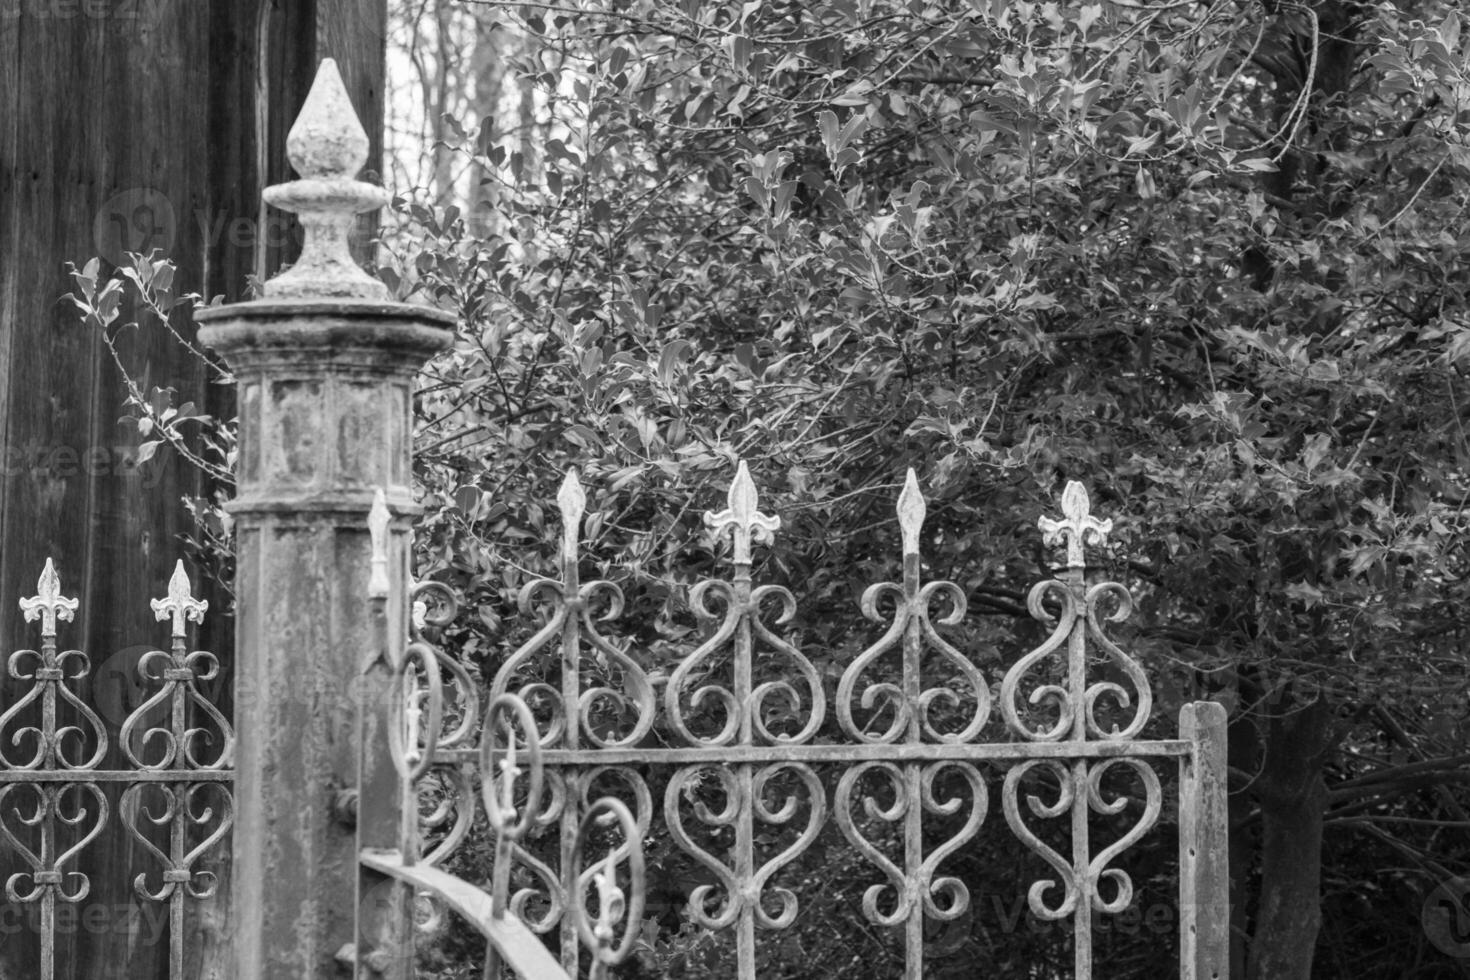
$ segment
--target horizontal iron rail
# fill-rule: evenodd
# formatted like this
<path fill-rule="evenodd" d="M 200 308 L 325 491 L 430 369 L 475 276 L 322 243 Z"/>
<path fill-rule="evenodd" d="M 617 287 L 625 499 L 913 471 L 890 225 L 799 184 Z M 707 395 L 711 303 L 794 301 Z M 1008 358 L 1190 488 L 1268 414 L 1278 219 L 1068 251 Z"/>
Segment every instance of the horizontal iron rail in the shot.
<path fill-rule="evenodd" d="M 136 783 L 181 783 L 232 782 L 236 776 L 233 770 L 109 770 L 64 769 L 48 770 L 0 769 L 0 783 L 94 783 L 113 782 Z"/>
<path fill-rule="evenodd" d="M 494 916 L 491 896 L 472 884 L 434 867 L 419 864 L 405 865 L 400 852 L 370 849 L 360 851 L 360 864 L 437 895 L 462 916 L 493 944 L 508 965 L 527 980 L 571 980 L 567 973 L 537 935 L 512 913 Z"/>
<path fill-rule="evenodd" d="M 748 763 L 752 764 L 889 761 L 1022 761 L 1038 759 L 1103 759 L 1127 757 L 1188 757 L 1192 744 L 1185 740 L 1116 741 L 945 744 L 941 743 L 760 745 L 708 747 L 589 749 L 582 750 L 544 749 L 541 756 L 544 766 L 651 765 L 686 765 L 702 763 Z M 435 753 L 435 761 L 469 763 L 479 760 L 478 750 L 457 749 Z"/>

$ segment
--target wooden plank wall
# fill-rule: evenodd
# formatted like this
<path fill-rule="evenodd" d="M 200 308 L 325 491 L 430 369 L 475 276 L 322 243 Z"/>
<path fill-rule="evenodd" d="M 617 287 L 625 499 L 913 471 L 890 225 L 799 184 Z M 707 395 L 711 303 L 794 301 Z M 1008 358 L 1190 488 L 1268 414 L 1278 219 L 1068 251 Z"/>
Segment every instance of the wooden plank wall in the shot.
<path fill-rule="evenodd" d="M 54 556 L 66 593 L 82 600 L 76 623 L 62 628 L 61 646 L 87 650 L 97 675 L 79 688 L 88 701 L 102 704 L 114 737 L 119 714 L 145 694 L 117 668 L 168 638 L 147 604 L 163 590 L 190 521 L 178 498 L 201 490 L 198 476 L 166 453 L 139 469 L 125 463 L 136 438 L 117 425 L 125 393 L 104 348 L 60 298 L 72 287 L 64 265 L 124 247 L 162 246 L 178 264 L 180 288 L 240 300 L 248 273 L 273 272 L 294 250 L 291 227 L 263 213 L 261 186 L 289 178 L 283 142 L 321 57 L 335 56 L 380 157 L 386 0 L 0 0 L 0 586 L 0 655 L 38 644 L 35 627 L 22 622 L 16 600 L 32 593 L 44 559 Z M 147 868 L 156 889 L 159 870 L 123 829 L 115 814 L 73 867 L 88 874 L 98 929 L 84 924 L 58 940 L 57 977 L 69 980 L 149 980 L 169 977 L 167 918 L 157 907 L 128 923 L 134 875 Z M 207 390 L 197 366 L 156 329 L 126 337 L 123 357 L 137 370 L 216 411 L 231 412 L 226 391 Z M 217 936 L 228 909 L 228 862 L 214 861 L 223 894 L 189 918 L 187 978 L 225 977 Z M 24 930 L 0 935 L 0 980 L 28 980 L 39 975 L 37 936 Z M 211 687 L 229 699 L 233 623 L 215 614 L 198 645 L 219 652 L 226 671 Z M 0 669 L 0 712 L 27 689 Z M 0 844 L 0 887 L 22 864 Z M 114 745 L 103 767 L 125 767 Z"/>

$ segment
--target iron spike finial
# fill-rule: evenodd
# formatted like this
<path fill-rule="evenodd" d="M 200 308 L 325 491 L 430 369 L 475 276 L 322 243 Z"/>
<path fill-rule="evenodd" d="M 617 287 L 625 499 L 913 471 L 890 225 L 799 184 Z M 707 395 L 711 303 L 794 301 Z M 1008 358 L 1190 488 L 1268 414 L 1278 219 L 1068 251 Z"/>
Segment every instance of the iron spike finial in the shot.
<path fill-rule="evenodd" d="M 368 524 L 372 546 L 368 587 L 369 598 L 376 599 L 386 598 L 390 590 L 390 582 L 388 574 L 388 529 L 390 521 L 390 513 L 386 503 L 385 491 L 380 487 L 375 490 L 374 499 L 368 515 Z"/>
<path fill-rule="evenodd" d="M 78 599 L 61 596 L 59 577 L 49 556 L 38 579 L 36 596 L 21 599 L 19 603 L 25 621 L 30 622 L 40 618 L 42 623 L 42 638 L 55 639 L 58 618 L 71 621 L 80 604 Z"/>
<path fill-rule="evenodd" d="M 1057 520 L 1043 516 L 1038 520 L 1038 526 L 1043 533 L 1043 542 L 1048 546 L 1065 545 L 1067 552 L 1067 568 L 1072 569 L 1086 568 L 1085 545 L 1089 543 L 1098 546 L 1104 545 L 1113 526 L 1111 519 L 1099 520 L 1091 515 L 1089 496 L 1084 486 L 1076 481 L 1068 481 L 1063 493 L 1061 507 L 1065 519 Z"/>
<path fill-rule="evenodd" d="M 391 297 L 386 285 L 364 272 L 351 257 L 348 241 L 358 213 L 378 210 L 391 198 L 383 188 L 355 179 L 367 159 L 370 145 L 333 59 L 323 59 L 302 109 L 287 136 L 288 157 L 301 179 L 265 188 L 264 199 L 278 208 L 298 214 L 306 234 L 299 262 L 267 283 L 263 291 L 269 299 L 359 299 L 386 301 Z"/>
<path fill-rule="evenodd" d="M 186 621 L 202 623 L 204 614 L 208 607 L 208 601 L 193 598 L 192 586 L 182 561 L 178 560 L 169 581 L 166 598 L 150 600 L 150 605 L 158 621 L 172 618 L 171 631 L 174 638 L 183 638 L 186 634 Z"/>
<path fill-rule="evenodd" d="M 578 551 L 581 525 L 586 505 L 586 494 L 581 484 L 575 468 L 569 468 L 557 494 L 557 500 L 562 520 L 563 534 L 563 557 L 575 560 Z"/>
<path fill-rule="evenodd" d="M 745 462 L 741 460 L 738 465 L 737 474 L 728 491 L 726 510 L 716 513 L 707 511 L 704 516 L 705 524 L 714 530 L 717 537 L 722 536 L 729 530 L 732 538 L 735 563 L 749 565 L 752 541 L 770 545 L 774 539 L 774 532 L 781 527 L 781 518 L 762 514 L 758 510 L 759 500 L 757 490 Z"/>
<path fill-rule="evenodd" d="M 902 533 L 904 555 L 918 554 L 920 531 L 927 512 L 925 501 L 913 469 L 909 467 L 903 490 L 898 499 L 896 509 Z"/>

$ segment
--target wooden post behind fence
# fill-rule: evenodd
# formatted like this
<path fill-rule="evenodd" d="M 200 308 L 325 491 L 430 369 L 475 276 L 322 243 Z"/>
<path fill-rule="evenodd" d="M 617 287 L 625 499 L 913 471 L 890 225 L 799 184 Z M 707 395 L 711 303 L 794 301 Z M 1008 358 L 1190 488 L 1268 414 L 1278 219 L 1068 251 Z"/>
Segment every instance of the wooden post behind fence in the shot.
<path fill-rule="evenodd" d="M 1179 873 L 1181 977 L 1185 980 L 1229 980 L 1229 900 L 1226 738 L 1226 714 L 1222 705 L 1214 702 L 1193 702 L 1181 708 L 1179 737 L 1192 743 L 1192 753 L 1181 761 L 1179 825 L 1180 850 Z"/>
<path fill-rule="evenodd" d="M 411 974 L 411 899 L 408 888 L 358 866 L 360 846 L 396 847 L 401 804 L 397 779 L 385 752 L 359 753 L 362 738 L 381 739 L 391 661 L 401 650 L 382 650 L 366 600 L 372 550 L 366 519 L 377 488 L 384 488 L 391 517 L 387 636 L 406 636 L 412 380 L 424 360 L 449 343 L 452 315 L 391 301 L 385 287 L 355 266 L 346 243 L 356 215 L 386 204 L 386 191 L 354 179 L 366 160 L 368 144 L 333 62 L 326 60 L 287 141 L 291 161 L 302 180 L 266 189 L 267 201 L 300 216 L 307 237 L 300 262 L 265 285 L 265 298 L 199 313 L 202 340 L 226 358 L 237 377 L 240 419 L 237 497 L 229 508 L 238 525 L 236 723 L 239 740 L 233 887 L 234 980 L 310 980 L 351 976 L 366 980 L 403 980 Z M 358 908 L 373 906 L 361 919 L 378 935 L 355 935 Z"/>

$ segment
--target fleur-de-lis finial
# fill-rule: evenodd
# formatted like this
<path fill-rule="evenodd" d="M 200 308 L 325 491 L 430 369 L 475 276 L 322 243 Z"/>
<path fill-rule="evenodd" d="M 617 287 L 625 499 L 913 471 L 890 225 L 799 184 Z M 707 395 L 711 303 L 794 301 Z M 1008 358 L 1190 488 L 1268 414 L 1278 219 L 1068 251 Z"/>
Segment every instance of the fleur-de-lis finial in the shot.
<path fill-rule="evenodd" d="M 386 598 L 390 590 L 390 583 L 388 575 L 388 530 L 390 519 L 390 513 L 387 506 L 385 493 L 382 488 L 377 488 L 368 516 L 368 525 L 371 538 L 372 549 L 368 587 L 369 598 L 376 599 Z"/>
<path fill-rule="evenodd" d="M 419 745 L 421 734 L 422 701 L 428 696 L 428 692 L 417 685 L 417 669 L 410 668 L 403 674 L 404 734 L 404 759 L 410 767 L 415 766 L 422 759 L 422 752 Z"/>
<path fill-rule="evenodd" d="M 517 744 L 513 730 L 507 725 L 507 743 L 505 755 L 498 763 L 500 797 L 498 803 L 508 822 L 517 818 L 514 805 L 515 793 L 515 782 L 523 771 L 517 763 Z"/>
<path fill-rule="evenodd" d="M 905 555 L 918 553 L 920 531 L 926 515 L 926 504 L 918 484 L 914 470 L 909 468 L 903 489 L 898 499 L 896 509 L 902 533 L 903 551 Z"/>
<path fill-rule="evenodd" d="M 181 638 L 186 635 L 186 620 L 201 624 L 209 602 L 193 598 L 191 583 L 184 568 L 183 562 L 179 559 L 169 581 L 166 599 L 151 599 L 150 605 L 158 621 L 172 617 L 172 637 Z"/>
<path fill-rule="evenodd" d="M 42 622 L 42 638 L 55 639 L 58 618 L 71 621 L 79 605 L 79 599 L 63 597 L 60 592 L 60 581 L 52 560 L 48 557 L 38 580 L 36 597 L 22 598 L 19 602 L 25 621 L 30 622 L 40 617 Z"/>
<path fill-rule="evenodd" d="M 1089 495 L 1083 485 L 1075 481 L 1068 481 L 1062 497 L 1063 521 L 1042 516 L 1037 525 L 1043 533 L 1043 540 L 1046 545 L 1052 546 L 1065 544 L 1067 551 L 1067 568 L 1072 569 L 1086 568 L 1085 545 L 1089 543 L 1099 546 L 1104 545 L 1113 525 L 1111 519 L 1099 520 L 1091 515 Z"/>
<path fill-rule="evenodd" d="M 428 605 L 427 600 L 417 598 L 412 601 L 410 613 L 411 630 L 414 636 L 418 636 L 427 625 Z M 412 595 L 420 584 L 410 576 L 408 586 L 409 595 Z"/>
<path fill-rule="evenodd" d="M 615 935 L 615 924 L 623 916 L 625 908 L 625 896 L 621 888 L 616 884 L 617 872 L 616 849 L 609 849 L 607 856 L 600 864 L 601 870 L 593 874 L 593 881 L 598 894 L 599 907 L 597 920 L 593 928 L 594 936 L 602 943 L 610 943 Z"/>
<path fill-rule="evenodd" d="M 761 514 L 758 509 L 758 495 L 746 463 L 742 460 L 727 495 L 727 509 L 718 513 L 706 512 L 704 518 L 706 525 L 715 531 L 716 536 L 722 536 L 728 529 L 732 537 L 735 563 L 747 565 L 751 562 L 751 541 L 769 544 L 773 541 L 773 532 L 781 528 L 780 518 Z"/>
<path fill-rule="evenodd" d="M 557 500 L 561 516 L 563 532 L 563 560 L 576 560 L 582 519 L 585 513 L 586 496 L 578 477 L 575 468 L 569 468 L 557 494 Z"/>
<path fill-rule="evenodd" d="M 268 299 L 362 299 L 385 301 L 391 297 L 386 285 L 364 272 L 353 260 L 347 243 L 358 213 L 378 210 L 391 198 L 382 187 L 355 180 L 367 159 L 370 145 L 333 59 L 323 59 L 304 104 L 287 137 L 288 158 L 302 179 L 265 188 L 264 200 L 281 209 L 298 214 L 305 233 L 300 259 L 291 268 L 265 283 L 264 292 Z"/>

